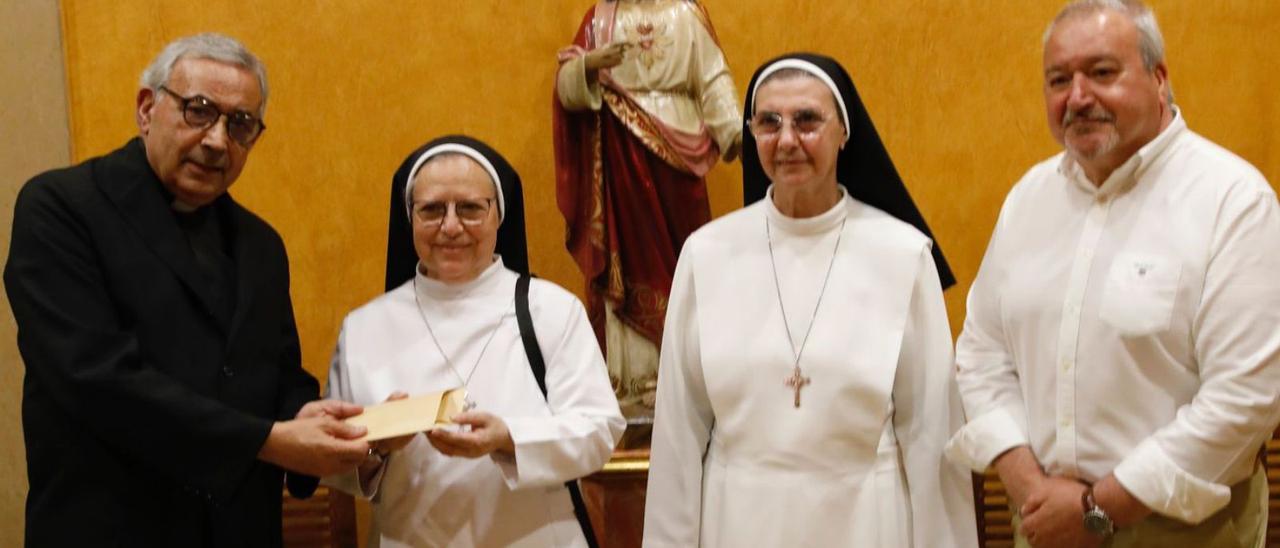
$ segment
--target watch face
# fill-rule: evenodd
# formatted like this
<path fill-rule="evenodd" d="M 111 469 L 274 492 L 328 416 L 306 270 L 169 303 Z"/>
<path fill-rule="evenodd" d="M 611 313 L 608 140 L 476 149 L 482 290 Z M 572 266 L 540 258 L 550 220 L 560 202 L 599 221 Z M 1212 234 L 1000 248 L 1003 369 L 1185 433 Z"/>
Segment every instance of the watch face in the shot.
<path fill-rule="evenodd" d="M 1110 535 L 1113 531 L 1113 524 L 1109 517 L 1102 513 L 1095 510 L 1091 510 L 1084 513 L 1084 526 L 1086 530 L 1092 533 L 1100 535 Z"/>

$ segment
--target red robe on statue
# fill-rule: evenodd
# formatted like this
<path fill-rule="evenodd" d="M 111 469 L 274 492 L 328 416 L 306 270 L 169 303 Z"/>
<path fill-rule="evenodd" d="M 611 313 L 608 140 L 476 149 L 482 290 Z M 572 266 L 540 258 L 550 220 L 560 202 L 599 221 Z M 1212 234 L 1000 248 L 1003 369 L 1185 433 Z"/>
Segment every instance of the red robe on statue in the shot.
<path fill-rule="evenodd" d="M 687 236 L 711 219 L 704 177 L 721 153 L 705 124 L 697 134 L 678 130 L 642 108 L 628 91 L 612 79 L 607 68 L 597 73 L 603 103 L 598 110 L 568 111 L 557 96 L 553 100 L 553 124 L 557 181 L 557 202 L 567 222 L 567 247 L 587 280 L 587 310 L 603 349 L 606 298 L 618 319 L 659 346 L 667 302 L 679 252 Z M 587 11 L 572 46 L 560 52 L 561 63 L 609 43 L 616 3 L 608 0 Z M 714 41 L 714 35 L 704 11 L 694 3 L 695 12 Z"/>

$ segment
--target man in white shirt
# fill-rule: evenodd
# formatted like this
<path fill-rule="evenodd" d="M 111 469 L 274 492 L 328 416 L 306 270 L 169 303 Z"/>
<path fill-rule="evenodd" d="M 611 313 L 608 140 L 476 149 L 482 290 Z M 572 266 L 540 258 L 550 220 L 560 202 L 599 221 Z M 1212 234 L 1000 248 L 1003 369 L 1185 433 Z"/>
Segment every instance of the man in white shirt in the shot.
<path fill-rule="evenodd" d="M 1280 209 L 1266 179 L 1248 163 L 1189 130 L 1173 103 L 1161 36 L 1152 13 L 1137 1 L 1085 0 L 1067 5 L 1046 31 L 1044 49 L 1045 96 L 1050 130 L 1066 151 L 1033 167 L 1009 193 L 968 300 L 968 315 L 957 345 L 958 380 L 969 422 L 949 443 L 948 456 L 980 472 L 993 464 L 1010 493 L 1021 546 L 1261 546 L 1265 539 L 1267 488 L 1257 453 L 1280 419 Z"/>

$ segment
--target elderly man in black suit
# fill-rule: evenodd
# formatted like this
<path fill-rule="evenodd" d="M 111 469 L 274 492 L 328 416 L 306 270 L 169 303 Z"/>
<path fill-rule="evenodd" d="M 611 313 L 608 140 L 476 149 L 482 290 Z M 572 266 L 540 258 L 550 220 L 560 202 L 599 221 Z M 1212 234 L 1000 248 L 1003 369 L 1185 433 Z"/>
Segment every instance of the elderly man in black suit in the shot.
<path fill-rule="evenodd" d="M 107 155 L 35 177 L 23 187 L 16 204 L 10 254 L 3 276 L 18 326 L 18 343 L 26 365 L 23 412 L 30 486 L 26 519 L 27 546 L 279 546 L 281 489 L 287 470 L 290 489 L 305 497 L 315 486 L 314 477 L 351 469 L 368 455 L 362 429 L 341 422 L 361 408 L 336 402 L 317 402 L 318 384 L 302 367 L 289 290 L 289 273 L 283 241 L 273 229 L 226 194 L 264 128 L 262 117 L 267 97 L 265 71 L 258 59 L 232 38 L 208 34 L 182 38 L 168 45 L 143 73 L 135 111 L 140 136 Z"/>

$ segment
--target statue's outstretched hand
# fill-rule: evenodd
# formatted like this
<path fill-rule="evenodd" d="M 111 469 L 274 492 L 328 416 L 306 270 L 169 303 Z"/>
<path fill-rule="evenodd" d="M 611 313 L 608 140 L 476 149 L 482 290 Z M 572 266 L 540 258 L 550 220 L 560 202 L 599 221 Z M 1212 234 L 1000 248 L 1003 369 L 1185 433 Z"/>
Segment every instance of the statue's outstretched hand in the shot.
<path fill-rule="evenodd" d="M 586 69 L 590 71 L 598 70 L 604 68 L 611 68 L 620 65 L 630 44 L 623 42 L 616 42 L 587 52 L 584 57 L 584 64 Z"/>

